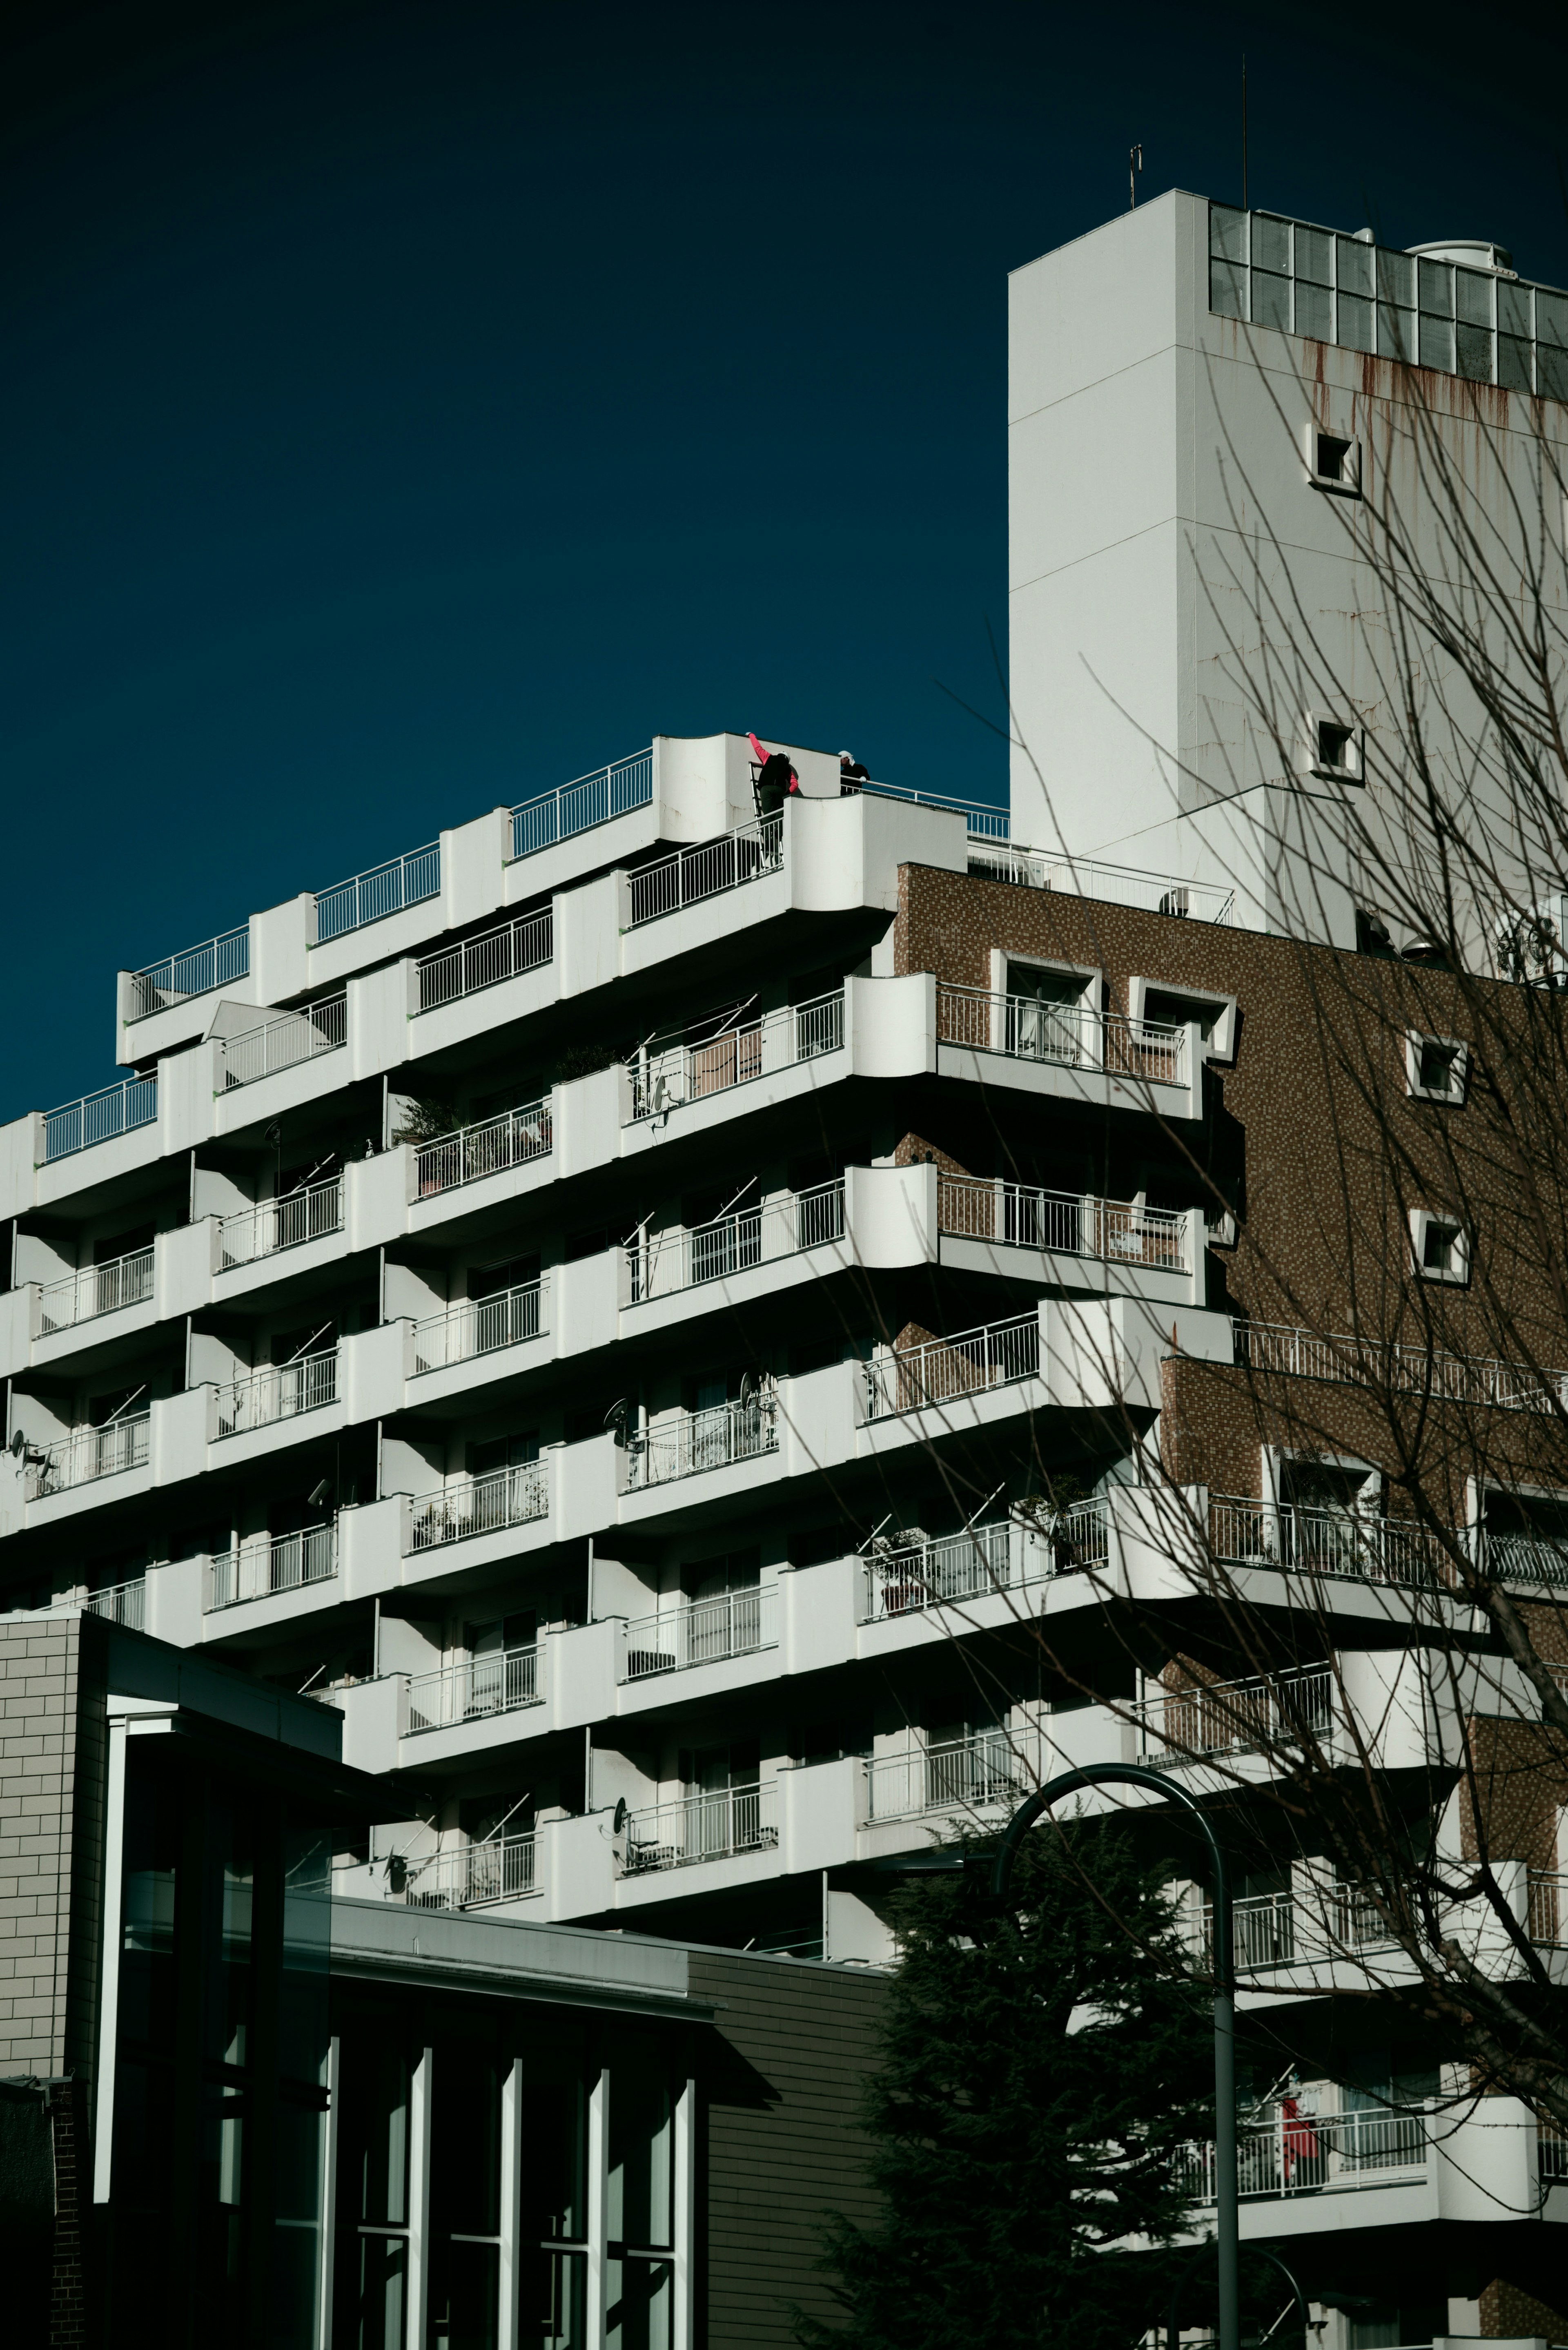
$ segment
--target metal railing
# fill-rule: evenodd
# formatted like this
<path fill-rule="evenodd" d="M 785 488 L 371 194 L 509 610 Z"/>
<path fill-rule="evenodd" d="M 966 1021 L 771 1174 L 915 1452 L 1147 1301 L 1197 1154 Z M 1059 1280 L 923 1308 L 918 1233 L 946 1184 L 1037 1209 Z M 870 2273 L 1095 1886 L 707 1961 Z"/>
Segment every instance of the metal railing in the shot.
<path fill-rule="evenodd" d="M 738 1019 L 705 1040 L 644 1052 L 628 1065 L 633 1090 L 632 1118 L 654 1116 L 842 1048 L 845 1040 L 843 992 L 839 990 L 796 1006 L 784 1006 L 748 1020 Z"/>
<path fill-rule="evenodd" d="M 1407 1392 L 1473 1406 L 1545 1411 L 1568 1410 L 1568 1373 L 1347 1335 L 1330 1335 L 1236 1319 L 1233 1324 L 1236 1363 L 1261 1372 Z"/>
<path fill-rule="evenodd" d="M 988 1240 L 1037 1250 L 1179 1273 L 1190 1271 L 1192 1212 L 1111 1201 L 1090 1195 L 1070 1195 L 1004 1181 L 943 1174 L 938 1178 L 939 1227 L 943 1235 Z"/>
<path fill-rule="evenodd" d="M 44 1459 L 28 1462 L 27 1498 L 35 1500 L 146 1465 L 151 1456 L 151 1410 L 145 1408 L 140 1413 L 121 1418 L 101 1427 L 79 1429 L 67 1437 L 43 1448 Z"/>
<path fill-rule="evenodd" d="M 1012 1588 L 1009 1521 L 1003 1520 L 913 1544 L 875 1543 L 867 1555 L 867 1621 L 877 1621 Z M 1042 1580 L 1109 1559 L 1109 1524 L 1104 1503 L 1091 1500 L 1056 1515 L 1044 1534 L 1048 1555 L 1041 1565 L 1025 1565 L 1017 1584 Z"/>
<path fill-rule="evenodd" d="M 1373 1898 L 1349 1884 L 1317 1885 L 1304 1905 L 1293 1893 L 1283 1891 L 1240 1899 L 1231 1905 L 1235 1966 L 1246 1970 L 1332 1959 L 1395 1947 L 1395 1938 Z M 1206 1955 L 1212 1950 L 1212 1906 L 1205 1901 L 1203 1911 L 1203 1946 Z"/>
<path fill-rule="evenodd" d="M 82 1602 L 82 1611 L 110 1622 L 139 1630 L 145 1629 L 146 1606 L 146 1583 L 143 1575 L 91 1592 Z"/>
<path fill-rule="evenodd" d="M 1014 1730 L 984 1730 L 960 1740 L 909 1749 L 903 1753 L 874 1758 L 867 1762 L 867 1821 L 870 1823 L 931 1813 L 964 1813 L 1001 1806 L 1010 1809 L 1040 1783 L 1043 1744 L 1039 1728 L 1028 1724 Z"/>
<path fill-rule="evenodd" d="M 782 816 L 768 816 L 750 823 L 707 842 L 687 847 L 628 873 L 630 927 L 637 927 L 783 868 Z"/>
<path fill-rule="evenodd" d="M 347 1045 L 347 1007 L 346 993 L 315 1002 L 297 1012 L 275 1017 L 219 1044 L 220 1083 L 222 1090 L 234 1090 Z"/>
<path fill-rule="evenodd" d="M 461 1479 L 412 1503 L 410 1549 L 417 1552 L 541 1519 L 549 1513 L 548 1461 L 541 1460 Z"/>
<path fill-rule="evenodd" d="M 538 1337 L 547 1327 L 548 1276 L 480 1299 L 465 1301 L 417 1324 L 414 1330 L 414 1374 L 418 1376 Z"/>
<path fill-rule="evenodd" d="M 1213 1496 L 1210 1504 L 1210 1544 L 1213 1557 L 1228 1565 L 1263 1566 L 1413 1586 L 1429 1586 L 1446 1578 L 1446 1565 L 1438 1543 L 1425 1529 L 1349 1510 L 1340 1512 L 1264 1503 L 1239 1497 Z"/>
<path fill-rule="evenodd" d="M 131 973 L 131 1020 L 136 1020 L 248 975 L 249 927 L 246 923 L 188 950 L 171 955 Z"/>
<path fill-rule="evenodd" d="M 1493 1533 L 1483 1529 L 1480 1533 L 1478 1555 L 1484 1567 L 1501 1580 L 1520 1585 L 1568 1586 L 1568 1541 L 1550 1539 L 1521 1532 Z"/>
<path fill-rule="evenodd" d="M 1225 1683 L 1196 1683 L 1145 1699 L 1129 1709 L 1140 1731 L 1140 1762 L 1171 1768 L 1212 1757 L 1268 1752 L 1313 1741 L 1321 1748 L 1331 1745 L 1334 1725 L 1334 1675 L 1328 1668 L 1305 1668 Z"/>
<path fill-rule="evenodd" d="M 759 1783 L 700 1793 L 631 1814 L 628 1818 L 624 1873 L 633 1875 L 741 1855 L 777 1846 L 776 1787 Z"/>
<path fill-rule="evenodd" d="M 44 1113 L 45 1164 L 148 1125 L 157 1118 L 157 1073 L 148 1076 L 133 1076 Z"/>
<path fill-rule="evenodd" d="M 734 1402 L 681 1414 L 675 1422 L 649 1428 L 628 1444 L 628 1485 L 640 1489 L 770 1454 L 778 1450 L 777 1408 L 771 1390 L 742 1402 Z"/>
<path fill-rule="evenodd" d="M 845 1238 L 843 1180 L 839 1180 L 727 1215 L 698 1227 L 676 1227 L 655 1234 L 628 1250 L 631 1298 L 634 1305 L 738 1274 L 757 1265 Z"/>
<path fill-rule="evenodd" d="M 513 861 L 517 860 L 652 802 L 652 746 L 514 806 L 511 812 Z"/>
<path fill-rule="evenodd" d="M 877 781 L 858 779 L 852 784 L 841 785 L 841 795 L 855 795 L 857 792 L 963 815 L 968 821 L 968 831 L 971 839 L 1005 841 L 1010 827 L 1010 809 L 990 802 L 979 802 L 950 795 L 904 789 Z"/>
<path fill-rule="evenodd" d="M 220 1220 L 220 1271 L 225 1271 L 337 1232 L 344 1227 L 343 1178 L 335 1176 L 227 1215 Z"/>
<path fill-rule="evenodd" d="M 426 1012 L 488 988 L 512 977 L 547 965 L 553 958 L 553 908 L 524 917 L 421 959 L 416 964 L 420 1013 Z"/>
<path fill-rule="evenodd" d="M 1238 2189 L 1243 2198 L 1277 2197 L 1380 2184 L 1391 2174 L 1425 2172 L 1428 2161 L 1428 2126 L 1426 2107 L 1381 2107 L 1349 2113 L 1282 2112 L 1269 2122 L 1239 2124 L 1237 2155 Z M 1215 2201 L 1214 2148 L 1210 2143 L 1185 2147 L 1178 2157 L 1178 2174 L 1184 2190 L 1201 2205 Z"/>
<path fill-rule="evenodd" d="M 625 1627 L 622 1680 L 630 1681 L 777 1646 L 778 1586 L 772 1583 L 734 1590 L 708 1600 L 694 1601 L 678 1610 L 631 1620 Z"/>
<path fill-rule="evenodd" d="M 549 1096 L 416 1147 L 416 1195 L 423 1199 L 548 1155 L 553 1147 L 553 1113 Z"/>
<path fill-rule="evenodd" d="M 1528 1871 L 1529 1932 L 1532 1941 L 1548 1948 L 1568 1947 L 1568 1875 L 1534 1869 Z"/>
<path fill-rule="evenodd" d="M 971 837 L 968 868 L 971 875 L 1030 888 L 1065 893 L 1178 918 L 1192 918 L 1218 924 L 1230 924 L 1234 914 L 1234 889 L 1221 885 L 1200 883 L 1090 860 L 1070 859 L 1025 847 L 995 844 Z"/>
<path fill-rule="evenodd" d="M 147 1300 L 153 1294 L 154 1250 L 149 1246 L 95 1265 L 81 1268 L 70 1275 L 43 1286 L 41 1293 L 41 1329 L 44 1336 Z"/>
<path fill-rule="evenodd" d="M 337 1573 L 337 1532 L 335 1520 L 279 1535 L 265 1534 L 243 1541 L 224 1552 L 213 1555 L 208 1563 L 206 1612 L 214 1612 L 229 1607 L 333 1579 Z"/>
<path fill-rule="evenodd" d="M 537 1891 L 536 1837 L 532 1833 L 481 1840 L 437 1853 L 423 1860 L 409 1863 L 404 1873 L 401 1897 L 409 1906 L 429 1908 L 462 1908 L 531 1896 Z"/>
<path fill-rule="evenodd" d="M 437 896 L 441 888 L 441 850 L 439 841 L 394 858 L 316 894 L 317 945 Z"/>
<path fill-rule="evenodd" d="M 1038 1315 L 1029 1315 L 874 1358 L 864 1365 L 867 1418 L 872 1419 L 906 1413 L 1036 1377 L 1040 1367 Z"/>
<path fill-rule="evenodd" d="M 286 1364 L 265 1367 L 218 1387 L 217 1437 L 227 1438 L 327 1406 L 337 1401 L 337 1350 L 334 1347 Z"/>
<path fill-rule="evenodd" d="M 468 1721 L 533 1706 L 543 1701 L 540 1648 L 531 1645 L 483 1655 L 431 1673 L 410 1678 L 407 1734 L 416 1734 Z"/>
<path fill-rule="evenodd" d="M 1545 2182 L 1568 2180 L 1568 2134 L 1555 2119 L 1541 2116 L 1537 2123 L 1538 2179 Z"/>
<path fill-rule="evenodd" d="M 1060 1066 L 1099 1069 L 1150 1083 L 1185 1085 L 1187 1029 L 1173 1024 L 1098 1013 L 1084 1004 L 1050 1002 L 940 983 L 937 991 L 937 1031 L 939 1043 Z"/>

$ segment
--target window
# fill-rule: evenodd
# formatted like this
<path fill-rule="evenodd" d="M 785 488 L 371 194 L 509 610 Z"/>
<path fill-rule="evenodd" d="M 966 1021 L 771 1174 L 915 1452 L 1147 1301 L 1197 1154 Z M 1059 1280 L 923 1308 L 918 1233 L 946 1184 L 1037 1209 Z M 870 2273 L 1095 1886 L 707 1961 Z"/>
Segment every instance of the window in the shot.
<path fill-rule="evenodd" d="M 1322 778 L 1360 784 L 1364 779 L 1362 729 L 1340 718 L 1313 713 L 1309 719 L 1310 771 Z"/>
<path fill-rule="evenodd" d="M 1350 495 L 1360 494 L 1360 445 L 1353 439 L 1341 437 L 1312 423 L 1307 427 L 1307 463 L 1312 485 Z"/>
<path fill-rule="evenodd" d="M 1234 996 L 1215 995 L 1164 987 L 1153 979 L 1135 976 L 1128 982 L 1128 1016 L 1164 1028 L 1181 1028 L 1195 1023 L 1207 1055 L 1222 1062 L 1234 1058 L 1238 1005 Z"/>
<path fill-rule="evenodd" d="M 1469 1237 L 1463 1228 L 1450 1217 L 1418 1209 L 1410 1211 L 1410 1228 L 1415 1267 L 1424 1279 L 1462 1285 L 1468 1279 L 1469 1264 Z"/>
<path fill-rule="evenodd" d="M 1464 1100 L 1468 1073 L 1468 1047 L 1461 1040 L 1424 1035 L 1412 1030 L 1407 1036 L 1407 1066 L 1408 1093 L 1414 1097 L 1458 1104 Z"/>

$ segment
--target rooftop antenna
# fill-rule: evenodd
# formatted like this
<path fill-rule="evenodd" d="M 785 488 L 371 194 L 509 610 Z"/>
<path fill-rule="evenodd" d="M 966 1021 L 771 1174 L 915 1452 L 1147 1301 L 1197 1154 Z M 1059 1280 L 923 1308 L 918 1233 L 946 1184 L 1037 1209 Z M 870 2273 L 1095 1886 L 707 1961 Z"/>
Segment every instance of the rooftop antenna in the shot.
<path fill-rule="evenodd" d="M 1129 149 L 1129 211 L 1136 208 L 1136 175 L 1140 174 L 1143 169 L 1142 144 L 1136 144 Z"/>
<path fill-rule="evenodd" d="M 1248 178 L 1248 139 L 1246 57 L 1243 52 L 1241 59 L 1241 186 L 1243 213 L 1249 209 Z"/>

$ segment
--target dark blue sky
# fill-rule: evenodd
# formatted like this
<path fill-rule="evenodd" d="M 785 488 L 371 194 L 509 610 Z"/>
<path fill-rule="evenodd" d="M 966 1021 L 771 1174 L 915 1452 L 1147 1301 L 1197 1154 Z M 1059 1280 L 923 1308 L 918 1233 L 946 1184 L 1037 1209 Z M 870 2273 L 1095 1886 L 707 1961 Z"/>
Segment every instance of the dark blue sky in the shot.
<path fill-rule="evenodd" d="M 0 980 L 10 1005 L 0 1117 L 52 1105 L 112 1076 L 112 972 L 182 945 L 667 733 L 747 727 L 858 754 L 889 781 L 982 795 L 1005 790 L 1005 749 L 933 682 L 1002 715 L 986 623 L 1005 650 L 1004 273 L 1126 206 L 1128 141 L 1143 140 L 1147 197 L 1173 184 L 1239 197 L 1238 59 L 1250 52 L 1252 201 L 1405 243 L 1452 234 L 1501 236 L 1525 274 L 1568 283 L 1568 234 L 1553 115 L 1564 40 L 1511 14 L 1505 44 L 1441 15 L 1337 17 L 1320 54 L 1300 14 L 1159 8 L 919 5 L 790 8 L 443 5 L 50 5 L 12 15 L 1 74 L 0 685 L 9 863 Z"/>

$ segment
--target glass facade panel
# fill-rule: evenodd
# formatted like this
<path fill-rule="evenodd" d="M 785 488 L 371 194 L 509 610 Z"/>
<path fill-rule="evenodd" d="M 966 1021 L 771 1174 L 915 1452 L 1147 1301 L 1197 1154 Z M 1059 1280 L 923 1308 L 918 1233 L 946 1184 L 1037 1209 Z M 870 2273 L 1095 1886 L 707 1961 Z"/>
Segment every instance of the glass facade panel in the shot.
<path fill-rule="evenodd" d="M 1528 340 L 1533 330 L 1532 289 L 1528 285 L 1500 278 L 1496 283 L 1497 325 L 1500 332 Z"/>
<path fill-rule="evenodd" d="M 1295 316 L 1294 331 L 1299 335 L 1324 341 L 1334 340 L 1334 296 L 1325 286 L 1305 282 L 1298 278 L 1295 285 Z"/>
<path fill-rule="evenodd" d="M 1247 315 L 1247 269 L 1241 265 L 1221 260 L 1213 260 L 1210 265 L 1210 309 L 1217 315 L 1244 319 Z"/>
<path fill-rule="evenodd" d="M 1297 224 L 1294 234 L 1294 273 L 1298 282 L 1306 281 L 1321 286 L 1329 286 L 1333 281 L 1333 237 L 1329 232 Z"/>
<path fill-rule="evenodd" d="M 1251 286 L 1252 306 L 1251 322 L 1256 325 L 1288 332 L 1291 328 L 1291 280 L 1254 267 Z"/>
<path fill-rule="evenodd" d="M 1337 340 L 1341 346 L 1369 353 L 1375 348 L 1374 304 L 1369 300 L 1340 291 L 1337 300 Z"/>
<path fill-rule="evenodd" d="M 1421 311 L 1439 317 L 1452 317 L 1454 303 L 1451 265 L 1446 263 L 1421 259 L 1418 269 L 1418 299 Z"/>
<path fill-rule="evenodd" d="M 1492 282 L 1490 277 L 1465 268 L 1455 268 L 1455 295 L 1457 317 L 1462 323 L 1490 328 L 1492 322 L 1491 295 Z"/>
<path fill-rule="evenodd" d="M 1559 400 L 1568 401 L 1568 349 L 1543 343 L 1537 346 L 1538 390 L 1542 395 Z"/>
<path fill-rule="evenodd" d="M 628 2260 L 607 2263 L 606 2324 L 607 2350 L 673 2350 L 673 2271 L 669 2262 Z"/>
<path fill-rule="evenodd" d="M 1263 213 L 1253 214 L 1251 260 L 1253 267 L 1288 276 L 1292 267 L 1291 224 L 1288 221 Z"/>
<path fill-rule="evenodd" d="M 1210 254 L 1214 258 L 1244 265 L 1248 259 L 1247 240 L 1248 215 L 1243 212 L 1218 204 L 1210 204 Z"/>
<path fill-rule="evenodd" d="M 496 2243 L 437 2239 L 433 2246 L 428 2328 L 429 2350 L 494 2350 L 498 2334 L 500 2276 L 500 2246 Z"/>
<path fill-rule="evenodd" d="M 1402 309 L 1413 307 L 1416 302 L 1414 257 L 1407 254 L 1375 246 L 1378 295 L 1380 299 Z"/>
<path fill-rule="evenodd" d="M 1336 284 L 1340 291 L 1370 297 L 1373 291 L 1373 248 L 1356 239 L 1340 236 L 1336 240 Z"/>
<path fill-rule="evenodd" d="M 1536 289 L 1536 333 L 1538 343 L 1542 346 L 1568 347 L 1568 295 L 1552 293 L 1544 289 Z"/>
<path fill-rule="evenodd" d="M 1450 372 L 1455 370 L 1455 328 L 1451 318 L 1437 317 L 1422 313 L 1419 322 L 1419 362 L 1422 366 Z"/>
<path fill-rule="evenodd" d="M 519 2338 L 531 2350 L 586 2350 L 587 2255 L 583 2252 L 562 2252 L 541 2249 L 533 2258 L 524 2260 Z"/>
<path fill-rule="evenodd" d="M 1507 389 L 1528 392 L 1533 390 L 1531 343 L 1512 336 L 1501 333 L 1497 338 L 1497 382 Z"/>
<path fill-rule="evenodd" d="M 1492 379 L 1492 337 L 1490 329 L 1460 323 L 1457 329 L 1457 370 L 1459 375 L 1473 380 L 1490 382 Z"/>
<path fill-rule="evenodd" d="M 1389 303 L 1380 300 L 1377 306 L 1377 348 L 1379 355 L 1414 362 L 1417 348 L 1416 317 L 1413 312 L 1397 308 Z"/>

